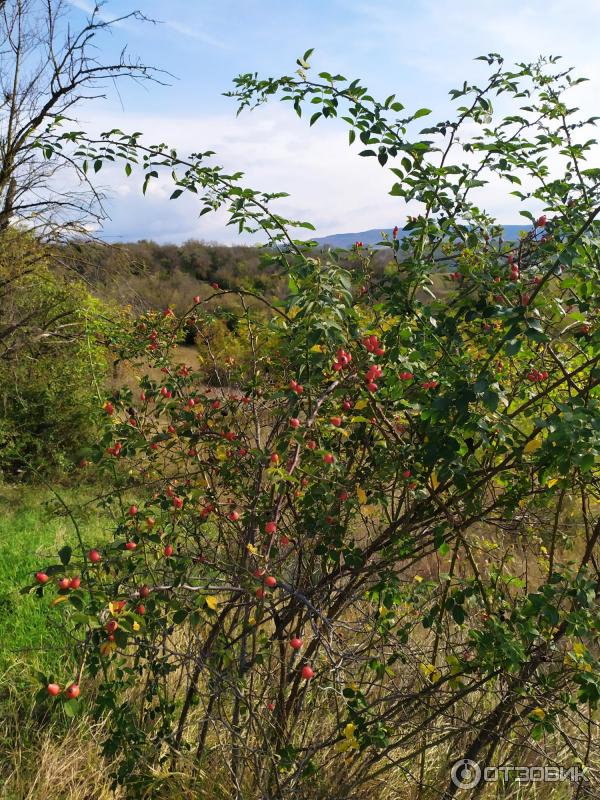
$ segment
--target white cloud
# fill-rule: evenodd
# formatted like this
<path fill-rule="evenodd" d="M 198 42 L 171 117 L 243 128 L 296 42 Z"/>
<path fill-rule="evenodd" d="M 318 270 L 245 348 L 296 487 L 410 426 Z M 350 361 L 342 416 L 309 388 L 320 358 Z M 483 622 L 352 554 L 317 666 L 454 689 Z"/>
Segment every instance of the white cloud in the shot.
<path fill-rule="evenodd" d="M 600 55 L 593 32 L 600 28 L 600 1 L 578 0 L 576 14 L 567 0 L 548 0 L 542 5 L 514 0 L 456 0 L 451 5 L 434 0 L 417 0 L 406 13 L 382 0 L 333 0 L 341 10 L 339 28 L 352 44 L 353 71 L 360 75 L 363 63 L 379 69 L 379 84 L 385 82 L 403 102 L 406 95 L 435 110 L 432 119 L 448 114 L 447 90 L 466 79 L 480 81 L 486 73 L 486 66 L 471 60 L 481 52 L 498 51 L 505 55 L 508 62 L 533 60 L 540 53 L 564 54 L 564 65 L 576 64 L 579 72 L 594 79 L 573 90 L 573 104 L 580 105 L 583 115 L 591 116 L 597 112 Z M 399 224 L 410 210 L 388 193 L 394 177 L 372 159 L 357 157 L 358 148 L 348 149 L 346 127 L 341 123 L 323 123 L 309 129 L 306 120 L 298 120 L 290 108 L 272 104 L 236 118 L 234 108 L 228 113 L 196 112 L 192 109 L 171 117 L 159 112 L 126 115 L 119 111 L 90 119 L 90 124 L 98 130 L 114 127 L 146 131 L 149 141 L 167 141 L 184 153 L 210 149 L 217 151 L 216 160 L 228 170 L 246 172 L 245 184 L 266 191 L 288 191 L 292 196 L 276 204 L 282 214 L 314 222 L 320 234 Z M 230 241 L 237 239 L 235 230 L 225 227 L 223 215 L 208 215 L 197 220 L 197 206 L 191 197 L 169 202 L 171 188 L 166 181 L 152 187 L 145 199 L 131 177 L 127 182 L 120 172 L 101 172 L 101 178 L 110 178 L 112 222 L 107 226 L 107 235 L 127 238 L 145 235 L 164 241 L 192 237 Z M 509 196 L 510 187 L 496 182 L 481 193 L 486 205 L 504 223 L 519 221 L 517 201 Z M 165 25 L 173 31 L 220 48 L 227 46 L 221 38 L 180 20 L 170 19 Z M 80 8 L 88 5 L 87 0 L 70 0 Z M 337 42 L 334 53 L 343 51 L 342 41 Z"/>
<path fill-rule="evenodd" d="M 172 20 L 166 20 L 159 23 L 164 25 L 179 34 L 201 42 L 210 46 L 223 49 L 229 49 L 229 45 L 224 41 L 209 34 L 195 27 Z"/>

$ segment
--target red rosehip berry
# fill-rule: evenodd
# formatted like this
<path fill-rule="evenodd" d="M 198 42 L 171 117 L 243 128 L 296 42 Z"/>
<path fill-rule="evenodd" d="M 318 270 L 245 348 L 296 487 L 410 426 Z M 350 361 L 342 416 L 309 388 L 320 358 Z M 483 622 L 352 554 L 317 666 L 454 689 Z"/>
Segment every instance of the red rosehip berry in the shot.
<path fill-rule="evenodd" d="M 270 521 L 266 523 L 264 527 L 265 533 L 269 534 L 273 534 L 276 532 L 277 528 L 277 523 L 274 521 Z"/>
<path fill-rule="evenodd" d="M 273 576 L 269 576 L 265 579 L 265 583 L 269 588 L 273 588 L 277 586 L 277 579 Z"/>
<path fill-rule="evenodd" d="M 290 647 L 295 650 L 298 650 L 302 648 L 303 643 L 302 639 L 301 639 L 297 637 L 293 637 L 290 641 Z"/>
<path fill-rule="evenodd" d="M 93 563 L 97 563 L 101 560 L 101 556 L 98 550 L 94 549 L 93 549 L 89 551 L 88 555 L 88 559 Z"/>
<path fill-rule="evenodd" d="M 58 684 L 54 683 L 49 683 L 46 688 L 48 693 L 49 694 L 54 697 L 56 697 L 60 692 L 60 687 Z"/>
<path fill-rule="evenodd" d="M 113 619 L 109 619 L 105 625 L 105 629 L 108 634 L 114 634 L 114 633 L 118 628 L 119 627 L 117 621 Z"/>
<path fill-rule="evenodd" d="M 43 584 L 47 583 L 49 579 L 49 576 L 45 573 L 40 571 L 35 573 L 35 578 L 38 583 Z"/>
<path fill-rule="evenodd" d="M 303 679 L 305 680 L 309 680 L 313 678 L 315 673 L 314 672 L 311 666 L 307 664 L 303 666 L 301 673 Z"/>
<path fill-rule="evenodd" d="M 72 683 L 65 691 L 68 699 L 74 699 L 78 697 L 80 693 L 80 688 L 78 684 Z"/>
<path fill-rule="evenodd" d="M 81 584 L 81 580 L 79 576 L 75 576 L 70 579 L 69 584 L 69 588 L 73 589 L 77 589 L 79 588 Z"/>

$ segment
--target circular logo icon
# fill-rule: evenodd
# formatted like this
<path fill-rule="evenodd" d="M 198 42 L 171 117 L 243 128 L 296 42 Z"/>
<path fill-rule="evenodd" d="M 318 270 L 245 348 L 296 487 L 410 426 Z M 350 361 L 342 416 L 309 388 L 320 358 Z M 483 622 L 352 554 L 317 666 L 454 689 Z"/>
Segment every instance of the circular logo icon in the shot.
<path fill-rule="evenodd" d="M 454 785 L 461 789 L 470 789 L 478 785 L 481 778 L 481 769 L 477 763 L 469 759 L 462 759 L 454 763 L 451 772 L 451 778 Z"/>

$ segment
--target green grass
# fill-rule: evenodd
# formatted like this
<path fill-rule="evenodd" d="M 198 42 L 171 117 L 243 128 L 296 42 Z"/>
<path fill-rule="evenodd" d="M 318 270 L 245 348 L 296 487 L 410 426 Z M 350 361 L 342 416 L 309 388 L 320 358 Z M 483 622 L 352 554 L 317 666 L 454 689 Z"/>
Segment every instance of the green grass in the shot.
<path fill-rule="evenodd" d="M 95 739 L 96 724 L 85 712 L 71 721 L 49 703 L 40 705 L 35 702 L 42 676 L 54 676 L 62 685 L 71 676 L 74 665 L 72 645 L 62 627 L 59 610 L 50 605 L 54 591 L 43 597 L 20 593 L 21 588 L 32 584 L 34 573 L 48 564 L 58 562 L 57 552 L 65 543 L 77 548 L 78 542 L 72 521 L 66 516 L 57 516 L 49 505 L 57 499 L 49 489 L 0 485 L 0 800 L 55 800 L 87 797 L 112 800 L 118 796 L 110 790 L 110 779 Z M 85 543 L 94 543 L 106 537 L 106 519 L 91 505 L 87 512 L 76 514 Z M 93 487 L 81 489 L 59 489 L 67 504 L 74 508 L 93 495 Z"/>
<path fill-rule="evenodd" d="M 55 497 L 49 490 L 27 487 L 0 487 L 0 631 L 0 676 L 17 683 L 30 682 L 38 671 L 48 673 L 64 670 L 66 643 L 60 624 L 60 613 L 49 605 L 48 599 L 19 593 L 22 587 L 32 583 L 34 572 L 50 563 L 58 563 L 57 551 L 66 543 L 77 547 L 77 539 L 73 525 L 68 517 L 55 515 L 47 504 Z M 82 536 L 89 541 L 97 541 L 103 530 L 103 519 L 91 511 L 82 521 Z M 65 499 L 69 504 L 82 502 L 81 490 L 64 490 Z"/>

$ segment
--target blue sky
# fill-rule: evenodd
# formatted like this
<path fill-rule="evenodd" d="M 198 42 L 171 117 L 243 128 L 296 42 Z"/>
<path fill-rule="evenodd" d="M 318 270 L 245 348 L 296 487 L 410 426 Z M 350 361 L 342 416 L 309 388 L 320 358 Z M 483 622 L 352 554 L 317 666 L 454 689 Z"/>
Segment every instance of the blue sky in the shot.
<path fill-rule="evenodd" d="M 388 195 L 391 174 L 348 150 L 346 130 L 339 125 L 318 125 L 311 129 L 286 106 L 274 104 L 236 118 L 234 102 L 222 96 L 237 73 L 251 71 L 272 75 L 294 72 L 295 58 L 310 47 L 315 47 L 314 68 L 362 78 L 377 96 L 395 93 L 408 109 L 427 106 L 442 118 L 449 112 L 447 92 L 465 79 L 483 78 L 484 68 L 473 57 L 496 50 L 512 61 L 532 60 L 542 53 L 558 54 L 592 80 L 577 91 L 577 104 L 590 115 L 600 111 L 600 0 L 547 0 L 543 3 L 511 0 L 395 0 L 290 0 L 140 0 L 136 5 L 122 0 L 108 0 L 103 13 L 118 16 L 136 7 L 161 24 L 125 23 L 105 46 L 115 49 L 125 42 L 144 61 L 174 74 L 169 86 L 120 84 L 118 93 L 109 89 L 107 99 L 81 108 L 80 120 L 91 129 L 144 130 L 151 141 L 166 141 L 186 152 L 210 149 L 217 151 L 219 163 L 229 169 L 245 171 L 248 185 L 269 191 L 288 191 L 292 196 L 281 204 L 283 213 L 313 221 L 320 234 L 400 224 L 408 211 Z M 144 198 L 133 182 L 111 172 L 107 206 L 112 218 L 102 234 L 111 240 L 152 239 L 177 242 L 190 238 L 236 242 L 235 231 L 225 226 L 223 215 L 199 217 L 192 199 L 169 202 L 170 186 L 158 185 Z M 490 208 L 505 224 L 519 221 L 517 206 L 492 187 L 485 198 Z M 73 21 L 81 20 L 90 6 L 89 0 L 69 0 Z"/>

